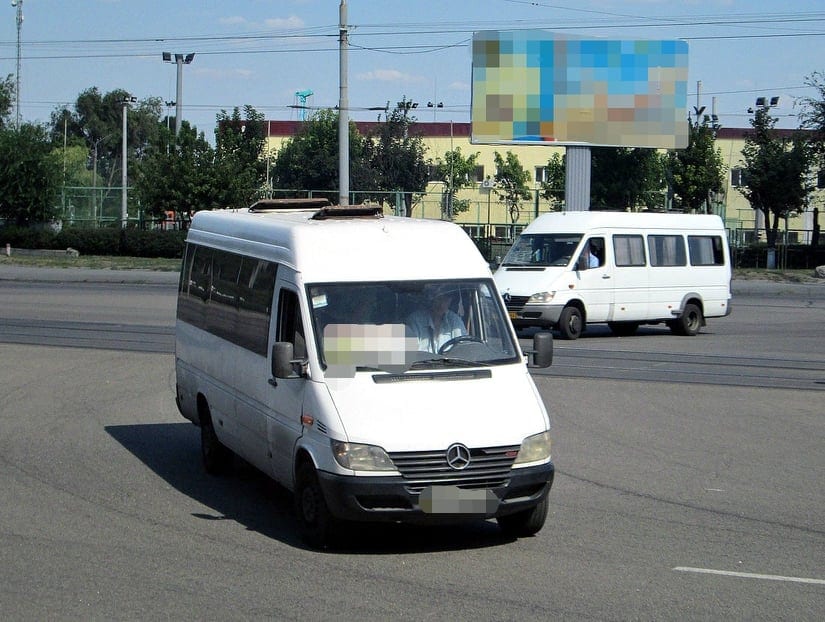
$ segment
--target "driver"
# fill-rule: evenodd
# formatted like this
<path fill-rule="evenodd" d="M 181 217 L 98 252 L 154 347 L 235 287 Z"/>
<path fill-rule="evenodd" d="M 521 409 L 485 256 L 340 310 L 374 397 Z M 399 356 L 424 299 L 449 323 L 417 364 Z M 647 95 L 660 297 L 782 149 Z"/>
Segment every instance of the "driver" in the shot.
<path fill-rule="evenodd" d="M 466 334 L 466 329 L 459 315 L 450 309 L 451 298 L 455 290 L 453 286 L 443 285 L 427 286 L 424 291 L 429 297 L 429 305 L 427 309 L 420 309 L 414 312 L 407 318 L 406 323 L 410 330 L 412 336 L 418 339 L 418 350 L 437 354 L 442 346 L 449 341 Z"/>

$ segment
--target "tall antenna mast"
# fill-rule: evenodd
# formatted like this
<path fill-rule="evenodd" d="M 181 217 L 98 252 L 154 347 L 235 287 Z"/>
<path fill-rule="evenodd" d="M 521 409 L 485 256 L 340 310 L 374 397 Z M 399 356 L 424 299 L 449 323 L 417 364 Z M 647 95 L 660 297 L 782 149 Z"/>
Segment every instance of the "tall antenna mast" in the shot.
<path fill-rule="evenodd" d="M 15 92 L 16 98 L 16 128 L 19 129 L 21 121 L 20 104 L 21 67 L 21 54 L 22 50 L 21 41 L 21 34 L 23 19 L 23 0 L 12 0 L 11 5 L 16 8 L 17 40 L 16 88 Z"/>

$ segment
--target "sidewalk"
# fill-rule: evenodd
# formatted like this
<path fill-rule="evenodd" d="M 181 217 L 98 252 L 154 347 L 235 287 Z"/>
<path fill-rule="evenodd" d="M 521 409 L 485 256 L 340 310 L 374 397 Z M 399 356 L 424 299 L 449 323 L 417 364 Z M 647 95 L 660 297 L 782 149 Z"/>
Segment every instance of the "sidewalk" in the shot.
<path fill-rule="evenodd" d="M 51 268 L 11 265 L 0 265 L 0 281 L 37 282 L 75 282 L 98 283 L 129 283 L 134 284 L 177 285 L 179 278 L 179 272 L 143 270 L 119 270 L 80 268 Z"/>
<path fill-rule="evenodd" d="M 77 268 L 49 268 L 12 265 L 0 265 L 0 281 L 33 282 L 64 282 L 142 284 L 177 286 L 179 276 L 178 272 L 140 270 L 120 270 Z M 733 296 L 791 296 L 795 298 L 818 299 L 825 299 L 825 278 L 820 282 L 807 283 L 783 282 L 755 279 L 734 279 L 732 283 Z"/>

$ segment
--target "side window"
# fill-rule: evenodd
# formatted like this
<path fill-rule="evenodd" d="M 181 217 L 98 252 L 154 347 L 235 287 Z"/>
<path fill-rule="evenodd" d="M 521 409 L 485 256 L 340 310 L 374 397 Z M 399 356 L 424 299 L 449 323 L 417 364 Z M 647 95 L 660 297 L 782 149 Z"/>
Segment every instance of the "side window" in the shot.
<path fill-rule="evenodd" d="M 210 299 L 217 303 L 235 307 L 237 303 L 237 288 L 238 276 L 242 260 L 241 256 L 233 253 L 222 251 L 215 251 L 213 258 L 211 289 Z"/>
<path fill-rule="evenodd" d="M 688 236 L 688 245 L 691 265 L 697 266 L 720 265 L 724 265 L 724 261 L 723 242 L 721 236 Z"/>
<path fill-rule="evenodd" d="M 648 242 L 650 261 L 651 266 L 659 267 L 686 266 L 686 255 L 684 239 L 681 235 L 648 235 Z"/>
<path fill-rule="evenodd" d="M 192 263 L 192 268 L 189 274 L 189 295 L 204 300 L 208 300 L 211 283 L 211 272 L 212 256 L 213 252 L 210 248 L 199 246 L 195 251 Z"/>
<path fill-rule="evenodd" d="M 594 237 L 587 240 L 576 263 L 576 269 L 581 270 L 596 268 L 604 266 L 605 260 L 605 242 L 603 237 Z"/>
<path fill-rule="evenodd" d="M 294 349 L 294 358 L 305 358 L 307 352 L 298 296 L 296 292 L 282 288 L 279 296 L 277 322 L 276 341 L 292 342 Z"/>
<path fill-rule="evenodd" d="M 613 247 L 615 262 L 616 266 L 622 267 L 637 266 L 645 266 L 646 262 L 643 237 L 640 235 L 622 235 L 613 235 Z"/>

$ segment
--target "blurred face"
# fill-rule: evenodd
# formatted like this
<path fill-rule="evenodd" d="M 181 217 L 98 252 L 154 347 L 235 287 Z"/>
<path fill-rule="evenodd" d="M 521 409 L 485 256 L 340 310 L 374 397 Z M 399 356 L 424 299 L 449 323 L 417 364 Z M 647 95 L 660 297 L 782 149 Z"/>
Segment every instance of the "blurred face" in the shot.
<path fill-rule="evenodd" d="M 440 295 L 433 299 L 431 308 L 434 316 L 437 317 L 441 317 L 445 313 L 449 306 L 450 300 L 450 295 Z"/>

